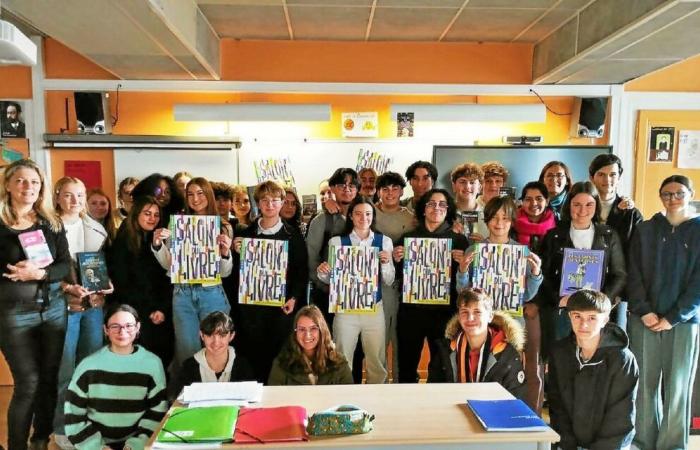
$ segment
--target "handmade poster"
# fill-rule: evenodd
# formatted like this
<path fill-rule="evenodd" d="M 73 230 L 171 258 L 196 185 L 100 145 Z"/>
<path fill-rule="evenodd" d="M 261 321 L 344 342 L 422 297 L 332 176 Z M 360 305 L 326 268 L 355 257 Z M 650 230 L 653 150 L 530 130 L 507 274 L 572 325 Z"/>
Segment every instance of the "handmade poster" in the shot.
<path fill-rule="evenodd" d="M 171 257 L 170 275 L 172 284 L 189 283 L 207 283 L 220 282 L 220 263 L 221 257 L 216 238 L 220 234 L 221 224 L 219 216 L 196 215 L 171 215 L 169 228 L 171 233 L 170 245 Z"/>
<path fill-rule="evenodd" d="M 330 277 L 329 308 L 329 313 L 356 313 L 375 312 L 379 287 L 379 249 L 375 247 L 347 246 L 330 246 L 329 251 L 329 258 L 328 263 L 331 269 Z"/>
<path fill-rule="evenodd" d="M 472 286 L 483 289 L 494 301 L 494 310 L 506 311 L 514 315 L 522 316 L 522 307 L 526 285 L 526 273 L 528 249 L 525 245 L 497 244 L 477 244 L 473 246 L 474 256 L 471 268 L 471 274 Z"/>
<path fill-rule="evenodd" d="M 651 127 L 650 131 L 649 152 L 649 162 L 673 162 L 675 127 Z"/>
<path fill-rule="evenodd" d="M 1 157 L 0 162 L 0 167 L 25 158 L 29 158 L 29 141 L 26 139 L 21 139 L 8 138 L 0 140 Z"/>
<path fill-rule="evenodd" d="M 678 158 L 678 168 L 695 169 L 700 168 L 700 130 L 681 130 L 679 133 Z"/>
<path fill-rule="evenodd" d="M 109 278 L 104 253 L 100 252 L 80 252 L 76 254 L 79 269 L 81 285 L 91 292 L 95 292 L 109 289 Z"/>
<path fill-rule="evenodd" d="M 380 175 L 387 171 L 392 162 L 392 158 L 369 149 L 360 149 L 358 156 L 356 167 L 356 171 L 359 173 L 362 168 L 373 168 L 377 174 Z"/>
<path fill-rule="evenodd" d="M 80 179 L 85 185 L 86 189 L 98 188 L 102 188 L 101 167 L 101 161 L 86 161 L 68 160 L 64 162 L 64 175 Z"/>
<path fill-rule="evenodd" d="M 604 255 L 604 250 L 589 250 L 565 248 L 564 253 L 561 275 L 560 296 L 564 296 L 569 295 L 581 289 L 585 289 L 600 290 L 602 284 Z"/>
<path fill-rule="evenodd" d="M 378 137 L 378 112 L 353 112 L 349 113 L 341 113 L 341 128 L 343 137 Z"/>
<path fill-rule="evenodd" d="M 271 157 L 254 161 L 254 167 L 258 184 L 267 181 L 275 181 L 281 184 L 285 187 L 294 187 L 295 181 L 291 168 L 290 157 Z"/>
<path fill-rule="evenodd" d="M 23 115 L 22 106 L 23 102 L 11 101 L 2 101 L 0 104 L 0 136 L 4 138 L 6 137 L 15 138 L 26 138 L 26 128 Z"/>
<path fill-rule="evenodd" d="M 397 112 L 397 137 L 413 137 L 414 133 L 414 112 Z"/>
<path fill-rule="evenodd" d="M 240 268 L 239 303 L 243 304 L 263 306 L 283 306 L 286 301 L 286 283 L 288 263 L 288 241 L 268 239 L 243 238 L 240 253 Z"/>
<path fill-rule="evenodd" d="M 404 244 L 403 290 L 402 297 L 404 303 L 420 304 L 450 305 L 451 260 L 452 239 L 420 238 L 405 238 Z"/>

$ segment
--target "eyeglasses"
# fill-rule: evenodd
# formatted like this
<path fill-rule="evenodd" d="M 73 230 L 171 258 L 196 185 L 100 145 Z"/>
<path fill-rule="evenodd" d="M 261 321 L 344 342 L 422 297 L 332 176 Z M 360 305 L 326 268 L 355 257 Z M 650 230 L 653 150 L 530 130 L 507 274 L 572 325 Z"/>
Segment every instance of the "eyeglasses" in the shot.
<path fill-rule="evenodd" d="M 683 191 L 673 192 L 662 192 L 660 195 L 661 199 L 667 201 L 671 200 L 673 198 L 680 200 L 684 199 L 688 193 L 688 192 L 681 190 Z"/>
<path fill-rule="evenodd" d="M 560 180 L 565 178 L 565 174 L 558 173 L 556 174 L 547 174 L 546 173 L 545 178 L 551 180 L 555 179 Z"/>
<path fill-rule="evenodd" d="M 337 189 L 342 190 L 347 190 L 352 191 L 357 189 L 357 186 L 354 184 L 336 184 L 333 186 Z"/>
<path fill-rule="evenodd" d="M 275 199 L 262 199 L 258 202 L 261 204 L 271 205 L 278 204 L 282 202 L 282 200 L 278 198 L 273 198 Z"/>
<path fill-rule="evenodd" d="M 320 330 L 318 326 L 313 326 L 309 327 L 299 327 L 295 328 L 295 332 L 302 335 L 319 333 Z"/>
<path fill-rule="evenodd" d="M 430 201 L 426 203 L 426 207 L 428 207 L 434 209 L 443 209 L 443 210 L 448 208 L 448 203 L 444 201 Z"/>
<path fill-rule="evenodd" d="M 132 333 L 136 328 L 137 324 L 135 323 L 128 323 L 123 325 L 119 324 L 113 324 L 106 326 L 109 331 L 109 332 L 117 334 L 121 332 L 122 330 L 126 330 L 128 333 Z"/>

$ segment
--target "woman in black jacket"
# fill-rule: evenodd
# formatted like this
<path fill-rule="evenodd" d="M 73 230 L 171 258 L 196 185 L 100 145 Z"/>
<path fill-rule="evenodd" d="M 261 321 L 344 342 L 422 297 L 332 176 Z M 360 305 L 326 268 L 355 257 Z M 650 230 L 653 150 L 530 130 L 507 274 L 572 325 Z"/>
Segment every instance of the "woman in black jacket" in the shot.
<path fill-rule="evenodd" d="M 564 249 L 569 248 L 597 250 L 604 250 L 603 277 L 600 290 L 604 293 L 615 303 L 615 299 L 623 293 L 627 278 L 623 248 L 617 233 L 609 226 L 597 223 L 600 207 L 597 191 L 590 181 L 576 183 L 572 186 L 562 212 L 562 221 L 553 229 L 548 232 L 543 241 L 541 249 L 542 267 L 544 278 L 537 300 L 540 307 L 543 336 L 543 355 L 553 340 L 558 340 L 570 334 L 571 326 L 565 310 L 569 295 L 563 297 L 559 296 Z"/>
<path fill-rule="evenodd" d="M 273 360 L 280 351 L 292 328 L 293 313 L 306 303 L 306 291 L 308 280 L 308 258 L 305 242 L 299 230 L 281 219 L 280 213 L 285 195 L 284 189 L 275 182 L 267 181 L 257 186 L 254 193 L 254 198 L 260 208 L 260 217 L 238 235 L 233 246 L 240 255 L 243 238 L 279 240 L 288 242 L 288 262 L 286 276 L 285 302 L 281 308 L 239 303 L 236 307 L 236 319 L 239 325 L 238 348 L 251 362 L 256 378 L 260 382 L 267 382 Z M 234 274 L 239 275 L 240 258 L 234 258 Z"/>
<path fill-rule="evenodd" d="M 117 237 L 107 253 L 107 264 L 110 277 L 114 286 L 114 292 L 109 301 L 116 304 L 128 303 L 136 309 L 142 319 L 140 333 L 140 343 L 161 358 L 164 367 L 168 367 L 173 355 L 174 335 L 172 321 L 172 286 L 166 272 L 159 264 L 150 248 L 153 232 L 158 226 L 161 219 L 161 210 L 156 198 L 149 196 L 140 196 L 134 199 L 133 205 L 118 232 Z"/>

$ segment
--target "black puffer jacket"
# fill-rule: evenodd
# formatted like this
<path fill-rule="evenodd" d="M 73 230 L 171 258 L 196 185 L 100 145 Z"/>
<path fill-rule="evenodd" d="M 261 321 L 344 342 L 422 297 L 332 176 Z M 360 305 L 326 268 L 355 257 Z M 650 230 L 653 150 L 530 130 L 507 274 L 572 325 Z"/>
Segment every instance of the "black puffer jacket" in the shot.
<path fill-rule="evenodd" d="M 565 450 L 581 447 L 589 449 L 618 449 L 629 445 L 634 437 L 635 403 L 639 373 L 638 367 L 634 356 L 628 347 L 628 339 L 626 333 L 616 325 L 608 323 L 603 330 L 599 347 L 591 359 L 584 364 L 578 355 L 578 348 L 574 333 L 554 344 L 549 361 L 549 374 L 548 397 L 550 408 L 551 427 L 562 437 L 558 446 Z"/>

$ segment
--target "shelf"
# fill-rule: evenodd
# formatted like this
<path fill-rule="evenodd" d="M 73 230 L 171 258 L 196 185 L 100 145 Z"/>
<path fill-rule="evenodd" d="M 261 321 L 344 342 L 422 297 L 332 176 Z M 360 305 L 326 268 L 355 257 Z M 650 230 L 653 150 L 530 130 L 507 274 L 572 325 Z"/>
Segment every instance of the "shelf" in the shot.
<path fill-rule="evenodd" d="M 96 148 L 125 149 L 162 149 L 185 150 L 229 150 L 233 148 L 238 148 L 242 145 L 238 137 L 226 137 L 212 136 L 204 137 L 153 135 L 120 135 L 106 134 L 102 135 L 92 134 L 44 134 L 44 140 L 53 148 L 81 148 L 92 149 Z"/>

